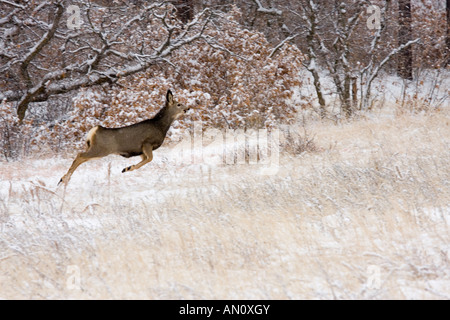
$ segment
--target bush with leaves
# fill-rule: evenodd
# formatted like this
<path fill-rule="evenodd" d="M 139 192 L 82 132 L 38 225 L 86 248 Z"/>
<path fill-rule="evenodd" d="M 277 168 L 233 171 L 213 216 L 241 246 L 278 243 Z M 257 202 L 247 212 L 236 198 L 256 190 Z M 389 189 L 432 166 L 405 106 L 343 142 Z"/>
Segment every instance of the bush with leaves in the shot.
<path fill-rule="evenodd" d="M 300 85 L 299 72 L 302 66 L 303 54 L 294 46 L 287 44 L 275 52 L 262 33 L 245 29 L 237 23 L 240 13 L 238 9 L 216 18 L 216 28 L 209 28 L 205 31 L 208 41 L 198 41 L 173 53 L 170 64 L 159 64 L 140 74 L 120 79 L 115 86 L 92 88 L 81 90 L 73 100 L 74 106 L 73 110 L 64 121 L 59 122 L 53 126 L 52 133 L 61 136 L 72 148 L 76 143 L 80 147 L 84 145 L 83 137 L 93 126 L 118 127 L 132 124 L 152 117 L 163 107 L 166 90 L 172 89 L 177 100 L 196 109 L 191 115 L 175 123 L 171 131 L 172 135 L 191 126 L 192 121 L 201 120 L 205 129 L 209 127 L 222 128 L 269 128 L 294 121 L 296 117 L 296 108 L 289 102 Z M 147 39 L 152 42 L 164 29 L 152 24 L 148 29 Z M 41 130 L 44 140 L 52 136 Z"/>
<path fill-rule="evenodd" d="M 237 23 L 240 13 L 236 9 L 225 15 L 220 29 L 209 30 L 208 36 L 216 48 L 222 48 L 226 50 L 218 50 L 205 43 L 176 53 L 174 61 L 179 62 L 178 67 L 173 74 L 178 86 L 196 91 L 210 93 L 210 105 L 204 105 L 201 116 L 206 126 L 236 128 L 264 128 L 276 126 L 280 123 L 286 123 L 295 119 L 296 108 L 288 102 L 292 97 L 296 88 L 301 85 L 299 74 L 303 57 L 300 51 L 294 46 L 286 45 L 272 55 L 274 49 L 261 32 L 247 30 Z M 169 69 L 167 76 L 171 76 Z"/>

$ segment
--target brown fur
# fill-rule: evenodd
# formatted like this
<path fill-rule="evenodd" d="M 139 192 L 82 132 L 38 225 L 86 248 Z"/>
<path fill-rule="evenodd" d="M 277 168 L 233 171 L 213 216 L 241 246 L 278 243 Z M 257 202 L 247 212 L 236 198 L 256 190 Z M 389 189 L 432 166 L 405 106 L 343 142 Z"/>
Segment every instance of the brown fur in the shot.
<path fill-rule="evenodd" d="M 167 94 L 165 107 L 153 118 L 141 122 L 133 125 L 120 128 L 105 128 L 101 126 L 97 126 L 90 130 L 86 139 L 87 145 L 87 150 L 77 155 L 66 175 L 61 178 L 59 184 L 63 183 L 67 185 L 74 171 L 82 164 L 87 161 L 104 157 L 112 154 L 116 154 L 128 158 L 138 156 L 142 156 L 142 161 L 136 165 L 126 168 L 121 172 L 127 172 L 135 170 L 152 161 L 153 157 L 153 151 L 157 149 L 161 146 L 172 123 L 180 116 L 190 109 L 174 100 L 172 92 L 169 90 Z"/>

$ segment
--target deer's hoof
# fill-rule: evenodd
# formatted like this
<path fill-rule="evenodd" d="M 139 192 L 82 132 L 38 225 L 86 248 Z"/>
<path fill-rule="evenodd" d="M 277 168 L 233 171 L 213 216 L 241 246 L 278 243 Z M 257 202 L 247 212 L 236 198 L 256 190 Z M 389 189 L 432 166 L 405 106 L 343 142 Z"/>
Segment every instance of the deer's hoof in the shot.
<path fill-rule="evenodd" d="M 67 185 L 67 177 L 63 176 L 65 177 L 62 177 L 58 183 L 58 186 L 63 185 L 61 184 L 66 185 Z"/>
<path fill-rule="evenodd" d="M 130 167 L 132 166 L 128 167 L 122 170 L 122 174 L 123 173 L 131 171 L 132 167 Z"/>

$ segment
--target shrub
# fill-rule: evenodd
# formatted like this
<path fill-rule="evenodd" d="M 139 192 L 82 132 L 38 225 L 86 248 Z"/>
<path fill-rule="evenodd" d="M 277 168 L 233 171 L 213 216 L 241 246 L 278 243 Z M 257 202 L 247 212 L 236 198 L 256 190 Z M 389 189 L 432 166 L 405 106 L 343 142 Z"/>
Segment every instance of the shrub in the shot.
<path fill-rule="evenodd" d="M 169 67 L 158 65 L 141 74 L 119 80 L 118 85 L 109 89 L 90 89 L 80 92 L 74 100 L 74 109 L 61 129 L 67 137 L 77 139 L 92 126 L 99 124 L 109 127 L 117 127 L 131 124 L 151 117 L 163 106 L 165 93 L 169 87 L 173 89 L 178 100 L 197 109 L 191 117 L 187 117 L 175 124 L 175 130 L 190 127 L 192 120 L 202 120 L 204 129 L 209 127 L 224 128 L 266 128 L 289 122 L 295 119 L 296 110 L 288 101 L 293 96 L 295 88 L 301 85 L 298 75 L 303 57 L 300 51 L 294 46 L 287 44 L 276 53 L 273 57 L 269 57 L 273 49 L 262 33 L 245 29 L 237 23 L 240 12 L 235 9 L 220 18 L 220 27 L 216 29 L 210 28 L 204 32 L 209 41 L 196 42 L 175 52 L 171 59 L 172 63 Z M 148 39 L 153 39 L 159 35 L 148 35 Z M 150 31 L 163 30 L 153 26 Z"/>
<path fill-rule="evenodd" d="M 303 56 L 297 47 L 287 44 L 271 56 L 273 49 L 262 33 L 245 29 L 237 23 L 240 13 L 235 7 L 231 12 L 224 14 L 216 19 L 216 28 L 210 27 L 205 30 L 205 40 L 195 42 L 177 51 L 172 55 L 170 64 L 157 64 L 146 71 L 134 76 L 120 79 L 114 87 L 100 87 L 81 90 L 73 100 L 73 111 L 64 119 L 52 124 L 52 128 L 40 128 L 36 139 L 41 143 L 55 144 L 55 136 L 60 137 L 72 149 L 74 144 L 84 146 L 83 136 L 96 124 L 108 127 L 120 127 L 150 118 L 157 113 L 164 104 L 165 94 L 169 88 L 173 90 L 177 100 L 197 109 L 190 116 L 176 122 L 171 131 L 172 135 L 191 126 L 193 120 L 203 120 L 203 128 L 268 128 L 293 121 L 296 117 L 296 109 L 289 102 L 300 83 L 299 76 Z M 148 27 L 148 34 L 144 37 L 155 46 L 158 38 L 164 38 L 158 33 L 166 31 L 155 23 Z M 52 145 L 53 149 L 65 148 Z"/>

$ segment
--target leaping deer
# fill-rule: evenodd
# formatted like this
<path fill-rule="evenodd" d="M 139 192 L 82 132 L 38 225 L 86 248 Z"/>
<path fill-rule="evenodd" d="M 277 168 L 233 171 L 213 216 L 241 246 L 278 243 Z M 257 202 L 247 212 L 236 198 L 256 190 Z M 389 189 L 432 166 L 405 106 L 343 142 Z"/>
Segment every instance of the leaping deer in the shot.
<path fill-rule="evenodd" d="M 152 161 L 153 157 L 153 151 L 157 149 L 162 145 L 168 131 L 173 122 L 183 114 L 187 112 L 190 108 L 174 100 L 172 92 L 169 89 L 166 96 L 166 102 L 164 107 L 155 117 L 130 126 L 119 128 L 105 128 L 101 126 L 96 126 L 89 131 L 87 138 L 87 151 L 78 154 L 67 173 L 61 179 L 58 185 L 62 183 L 67 184 L 75 170 L 82 164 L 90 160 L 101 158 L 112 154 L 116 154 L 128 158 L 138 156 L 142 156 L 142 161 L 135 165 L 123 169 L 123 173 L 139 169 L 146 164 Z"/>

